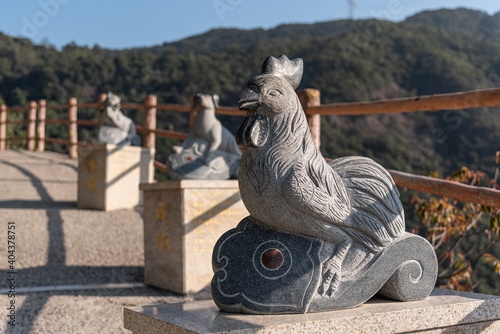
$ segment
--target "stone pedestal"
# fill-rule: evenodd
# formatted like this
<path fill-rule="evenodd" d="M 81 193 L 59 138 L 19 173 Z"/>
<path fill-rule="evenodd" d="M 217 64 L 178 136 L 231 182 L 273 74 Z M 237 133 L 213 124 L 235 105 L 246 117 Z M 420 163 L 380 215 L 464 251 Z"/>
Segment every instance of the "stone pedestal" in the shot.
<path fill-rule="evenodd" d="M 124 327 L 134 334 L 157 333 L 325 333 L 367 333 L 371 334 L 384 333 L 444 333 L 448 334 L 459 333 L 500 333 L 500 297 L 438 289 L 434 289 L 430 296 L 423 300 L 412 302 L 395 302 L 390 300 L 374 298 L 361 306 L 351 309 L 305 314 L 263 315 L 233 314 L 220 312 L 212 300 L 128 308 L 124 308 Z"/>
<path fill-rule="evenodd" d="M 211 261 L 213 247 L 221 235 L 238 224 L 248 213 L 241 200 L 237 180 L 183 180 L 151 184 L 141 184 L 140 188 L 144 195 L 144 218 L 145 283 L 154 286 L 182 294 L 197 292 L 208 286 L 213 276 Z"/>
<path fill-rule="evenodd" d="M 109 143 L 78 148 L 78 190 L 77 207 L 84 209 L 114 210 L 134 207 L 141 203 L 141 196 L 139 188 L 140 183 L 152 182 L 154 178 L 154 150 L 140 147 L 124 146 L 116 146 Z"/>

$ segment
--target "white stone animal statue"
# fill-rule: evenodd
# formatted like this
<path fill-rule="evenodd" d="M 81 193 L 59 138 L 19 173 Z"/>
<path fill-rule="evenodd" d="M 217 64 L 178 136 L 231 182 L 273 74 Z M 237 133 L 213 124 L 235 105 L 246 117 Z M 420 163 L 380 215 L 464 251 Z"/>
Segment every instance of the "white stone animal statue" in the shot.
<path fill-rule="evenodd" d="M 241 156 L 241 152 L 235 140 L 235 138 L 220 122 L 215 115 L 215 109 L 218 105 L 219 98 L 218 95 L 202 94 L 199 93 L 194 96 L 193 105 L 194 119 L 187 137 L 181 146 L 174 147 L 174 153 L 168 157 L 167 162 L 168 174 L 175 179 L 222 179 L 237 178 Z"/>
<path fill-rule="evenodd" d="M 106 100 L 104 104 L 104 109 L 99 118 L 100 127 L 99 134 L 99 142 L 120 145 L 126 145 L 141 146 L 141 138 L 136 132 L 135 125 L 131 119 L 127 117 L 121 112 L 120 107 L 121 98 L 111 92 L 108 92 Z"/>
<path fill-rule="evenodd" d="M 194 96 L 194 107 L 195 117 L 190 131 L 195 138 L 199 138 L 204 140 L 208 143 L 203 153 L 203 156 L 206 161 L 210 153 L 219 150 L 235 154 L 241 156 L 241 152 L 235 140 L 234 135 L 227 130 L 215 116 L 215 108 L 218 107 L 219 101 L 219 96 L 216 94 L 201 94 L 199 93 Z"/>

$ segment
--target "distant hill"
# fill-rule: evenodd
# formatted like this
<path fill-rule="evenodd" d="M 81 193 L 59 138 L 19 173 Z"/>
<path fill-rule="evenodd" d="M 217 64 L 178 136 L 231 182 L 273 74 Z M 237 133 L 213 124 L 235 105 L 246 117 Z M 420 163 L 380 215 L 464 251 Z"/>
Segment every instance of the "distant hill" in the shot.
<path fill-rule="evenodd" d="M 497 34 L 489 39 L 487 27 L 498 25 L 499 16 L 465 9 L 422 12 L 401 23 L 377 20 L 344 20 L 311 24 L 289 24 L 266 30 L 217 29 L 176 42 L 154 47 L 123 50 L 81 47 L 69 43 L 60 51 L 49 46 L 35 45 L 28 40 L 0 34 L 0 96 L 10 105 L 27 104 L 29 100 L 46 99 L 53 103 L 65 103 L 69 97 L 76 96 L 83 102 L 96 100 L 98 94 L 110 90 L 119 93 L 126 102 L 141 102 L 146 94 L 157 94 L 159 102 L 188 103 L 190 95 L 197 92 L 218 92 L 222 105 L 235 105 L 238 94 L 249 78 L 260 70 L 261 62 L 269 55 L 286 54 L 291 57 L 303 57 L 305 67 L 304 75 L 300 88 L 311 87 L 321 90 L 323 103 L 369 100 L 460 91 L 500 86 L 500 43 L 496 42 Z M 331 157 L 353 154 L 369 155 L 387 167 L 422 173 L 435 169 L 446 171 L 466 165 L 491 171 L 491 159 L 500 141 L 500 133 L 497 126 L 499 114 L 476 111 L 466 119 L 463 114 L 425 113 L 352 117 L 325 117 L 322 131 L 324 154 Z M 158 127 L 185 130 L 187 125 L 185 114 L 159 113 Z M 240 125 L 241 119 L 222 117 L 223 122 L 233 131 Z M 432 141 L 434 129 L 442 129 L 448 139 L 441 143 Z M 93 138 L 92 132 L 82 127 L 81 138 Z M 52 125 L 48 132 L 65 132 Z M 141 114 L 137 112 L 132 115 L 139 123 Z M 82 111 L 81 117 L 94 117 Z M 483 31 L 484 34 L 467 32 Z"/>
<path fill-rule="evenodd" d="M 455 10 L 445 9 L 430 11 L 424 11 L 406 19 L 407 23 L 418 23 L 440 29 L 452 34 L 457 34 L 477 38 L 484 38 L 500 44 L 500 11 L 491 16 L 486 13 L 481 11 L 460 8 Z"/>
<path fill-rule="evenodd" d="M 174 50 L 179 53 L 223 53 L 235 49 L 244 49 L 250 46 L 267 45 L 275 43 L 285 43 L 304 38 L 327 37 L 340 36 L 348 32 L 357 30 L 362 33 L 373 19 L 364 20 L 342 20 L 323 22 L 311 24 L 285 24 L 267 30 L 261 29 L 244 30 L 227 28 L 216 29 L 178 41 L 148 48 L 138 48 L 126 50 L 136 52 L 147 51 L 159 54 L 169 50 Z M 406 19 L 405 23 L 418 23 L 445 31 L 452 34 L 458 34 L 475 38 L 482 37 L 495 42 L 500 42 L 500 11 L 493 16 L 481 11 L 460 8 L 455 10 L 447 9 L 424 11 Z"/>
<path fill-rule="evenodd" d="M 339 36 L 358 27 L 362 27 L 365 21 L 341 20 L 337 21 L 323 22 L 312 24 L 288 24 L 279 26 L 268 30 L 260 29 L 244 30 L 223 28 L 211 30 L 205 33 L 187 38 L 173 43 L 165 43 L 161 46 L 151 47 L 148 51 L 156 53 L 162 53 L 168 50 L 174 50 L 179 53 L 222 53 L 237 49 L 241 50 L 252 46 L 288 43 L 298 39 L 309 38 L 333 36 Z M 131 49 L 134 51 L 140 51 L 145 49 Z"/>

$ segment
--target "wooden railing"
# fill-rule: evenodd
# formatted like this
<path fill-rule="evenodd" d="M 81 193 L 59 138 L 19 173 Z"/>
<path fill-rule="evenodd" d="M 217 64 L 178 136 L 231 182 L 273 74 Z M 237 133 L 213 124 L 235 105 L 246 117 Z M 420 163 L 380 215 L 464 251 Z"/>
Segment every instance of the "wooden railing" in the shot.
<path fill-rule="evenodd" d="M 28 150 L 44 151 L 46 141 L 68 146 L 68 153 L 71 158 L 77 158 L 77 146 L 85 146 L 89 144 L 78 142 L 77 131 L 77 125 L 98 126 L 98 120 L 79 120 L 77 116 L 78 109 L 85 108 L 102 108 L 107 95 L 102 94 L 97 103 L 90 103 L 78 104 L 76 98 L 70 98 L 67 105 L 47 105 L 43 99 L 38 102 L 31 101 L 28 107 L 17 107 L 9 108 L 4 105 L 0 105 L 0 151 L 6 149 L 6 142 L 24 140 Z M 320 115 L 354 115 L 424 111 L 455 110 L 470 108 L 500 106 L 500 88 L 495 88 L 465 92 L 385 100 L 370 102 L 340 103 L 320 105 L 320 91 L 312 89 L 298 91 L 299 98 L 305 112 L 314 142 L 318 148 L 320 144 Z M 451 181 L 441 180 L 389 170 L 397 185 L 402 187 L 472 202 L 494 207 L 500 209 L 500 191 L 491 188 L 473 187 Z M 122 109 L 143 110 L 143 126 L 137 126 L 137 131 L 142 134 L 143 147 L 155 148 L 155 140 L 156 136 L 184 139 L 188 133 L 156 129 L 156 115 L 158 110 L 167 110 L 181 112 L 190 112 L 192 107 L 188 105 L 168 104 L 157 104 L 157 96 L 149 95 L 144 100 L 143 104 L 122 103 Z M 62 124 L 68 126 L 68 140 L 45 137 L 45 126 L 47 124 Z M 27 136 L 23 138 L 6 138 L 6 128 L 7 124 L 27 124 Z M 46 119 L 46 108 L 55 109 L 67 109 L 68 117 L 64 120 Z M 245 112 L 233 107 L 218 107 L 215 112 L 222 115 L 244 116 Z M 27 118 L 17 121 L 7 121 L 8 112 L 27 112 Z M 155 160 L 155 167 L 166 172 L 165 165 Z"/>
<path fill-rule="evenodd" d="M 314 106 L 306 108 L 306 114 L 333 115 L 355 115 L 408 112 L 425 111 L 455 110 L 479 107 L 491 107 L 500 106 L 500 88 L 494 88 L 492 89 L 476 90 L 472 91 L 446 94 L 438 94 L 434 95 L 376 101 L 370 102 L 340 103 Z"/>
<path fill-rule="evenodd" d="M 8 141 L 26 141 L 26 148 L 31 151 L 35 151 L 44 152 L 46 142 L 57 143 L 68 147 L 68 155 L 72 158 L 78 158 L 77 146 L 88 146 L 88 143 L 79 142 L 77 130 L 78 125 L 87 126 L 99 126 L 98 120 L 86 120 L 78 119 L 78 109 L 91 108 L 102 109 L 106 98 L 106 94 L 101 94 L 97 103 L 77 103 L 77 98 L 70 98 L 67 105 L 47 105 L 46 100 L 40 100 L 39 102 L 31 101 L 28 107 L 8 107 L 5 105 L 0 105 L 0 151 L 6 149 Z M 144 114 L 142 126 L 137 126 L 137 132 L 142 134 L 144 147 L 155 148 L 155 135 L 174 138 L 184 139 L 187 135 L 186 133 L 164 130 L 156 128 L 156 110 L 168 110 L 186 112 L 191 110 L 190 106 L 171 104 L 157 105 L 155 95 L 149 95 L 144 100 L 144 104 L 132 104 L 128 103 L 122 104 L 122 109 L 128 109 L 143 110 Z M 68 140 L 57 138 L 49 138 L 45 136 L 45 124 L 55 124 L 66 125 L 68 130 Z M 10 124 L 27 124 L 27 137 L 13 137 L 7 138 L 6 126 Z M 67 109 L 67 119 L 46 119 L 46 109 L 62 110 Z M 7 120 L 7 113 L 14 113 L 16 112 L 28 112 L 27 116 L 24 120 L 12 121 Z"/>

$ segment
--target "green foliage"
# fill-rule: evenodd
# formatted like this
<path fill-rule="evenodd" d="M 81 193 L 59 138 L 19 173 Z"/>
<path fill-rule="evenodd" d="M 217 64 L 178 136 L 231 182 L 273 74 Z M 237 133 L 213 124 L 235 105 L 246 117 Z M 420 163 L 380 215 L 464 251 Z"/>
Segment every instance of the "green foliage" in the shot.
<path fill-rule="evenodd" d="M 444 9 L 433 11 L 425 11 L 417 14 L 407 19 L 406 22 L 419 23 L 438 28 L 453 34 L 458 34 L 471 37 L 479 37 L 488 39 L 498 43 L 500 42 L 500 11 L 494 15 L 490 16 L 484 12 L 462 8 L 453 10 Z"/>
<path fill-rule="evenodd" d="M 500 15 L 490 16 L 485 13 L 461 9 L 423 12 L 401 23 L 376 20 L 346 20 L 308 24 L 283 25 L 269 30 L 257 29 L 245 31 L 234 29 L 217 29 L 173 43 L 155 47 L 124 50 L 108 50 L 97 47 L 91 48 L 68 44 L 59 51 L 49 46 L 35 45 L 28 40 L 0 34 L 0 93 L 9 106 L 25 105 L 32 100 L 46 99 L 48 103 L 65 104 L 72 95 L 80 102 L 95 102 L 100 93 L 110 90 L 119 94 L 124 102 L 141 103 L 147 94 L 157 94 L 159 103 L 188 103 L 191 95 L 198 92 L 219 93 L 222 105 L 235 105 L 238 95 L 248 78 L 258 72 L 263 59 L 269 55 L 284 53 L 291 57 L 302 57 L 306 66 L 300 88 L 312 87 L 321 90 L 322 103 L 358 101 L 452 92 L 500 86 L 500 45 L 496 39 L 499 34 L 480 35 L 480 31 L 500 25 Z M 430 170 L 449 171 L 465 165 L 491 173 L 491 165 L 487 159 L 497 148 L 492 144 L 500 141 L 500 113 L 483 110 L 388 115 L 325 117 L 322 125 L 323 153 L 330 158 L 355 153 L 372 157 L 387 167 L 422 174 Z M 186 116 L 180 113 L 160 111 L 158 115 L 158 127 L 183 131 L 186 127 Z M 91 142 L 96 133 L 91 127 L 79 127 L 79 138 Z M 240 126 L 241 118 L 220 117 L 233 133 Z M 63 139 L 66 135 L 64 126 L 49 125 L 49 134 Z M 95 111 L 80 110 L 78 116 L 87 120 L 96 116 Z M 124 111 L 137 122 L 141 122 L 140 112 Z M 65 111 L 58 111 L 59 116 L 50 116 L 66 118 Z M 47 144 L 49 149 L 62 149 L 57 145 Z"/>
<path fill-rule="evenodd" d="M 6 138 L 23 138 L 27 137 L 27 128 L 26 124 L 8 124 L 6 127 Z M 27 118 L 27 112 L 19 112 L 7 112 L 7 121 L 12 121 L 16 122 L 24 120 Z M 13 149 L 26 149 L 26 141 L 24 140 L 19 141 L 18 139 L 14 141 L 7 141 L 6 148 Z"/>
<path fill-rule="evenodd" d="M 479 32 L 500 25 L 500 15 L 490 16 L 485 13 L 462 9 L 423 12 L 401 23 L 376 20 L 346 20 L 308 24 L 283 25 L 269 30 L 257 29 L 245 31 L 234 29 L 217 29 L 176 42 L 155 47 L 124 50 L 108 50 L 97 47 L 91 48 L 68 44 L 59 51 L 49 46 L 35 45 L 28 40 L 0 34 L 0 93 L 9 106 L 25 105 L 32 100 L 46 99 L 48 103 L 65 104 L 69 97 L 76 96 L 79 102 L 95 102 L 100 93 L 110 90 L 119 94 L 124 102 L 141 103 L 147 94 L 157 94 L 159 103 L 188 103 L 191 95 L 198 92 L 219 93 L 222 105 L 235 105 L 238 95 L 248 78 L 259 71 L 263 59 L 269 55 L 284 53 L 291 57 L 302 57 L 306 65 L 300 88 L 312 87 L 321 90 L 323 103 L 358 101 L 452 92 L 491 87 L 500 84 L 500 45 L 495 37 L 483 38 Z M 496 149 L 493 144 L 499 142 L 500 113 L 483 110 L 391 115 L 325 117 L 322 125 L 323 153 L 330 158 L 354 153 L 370 156 L 387 167 L 421 174 L 431 170 L 448 171 L 464 165 L 491 172 L 487 159 Z M 186 130 L 186 117 L 179 112 L 158 112 L 158 128 Z M 79 138 L 92 143 L 96 133 L 93 128 L 80 126 Z M 48 134 L 62 139 L 66 136 L 64 126 L 48 125 Z M 220 117 L 232 133 L 240 126 L 241 118 Z M 95 117 L 95 111 L 80 110 L 78 115 L 85 120 Z M 140 112 L 124 111 L 137 122 L 141 122 Z M 65 110 L 49 116 L 66 118 Z M 58 145 L 48 144 L 49 149 L 61 149 Z"/>

